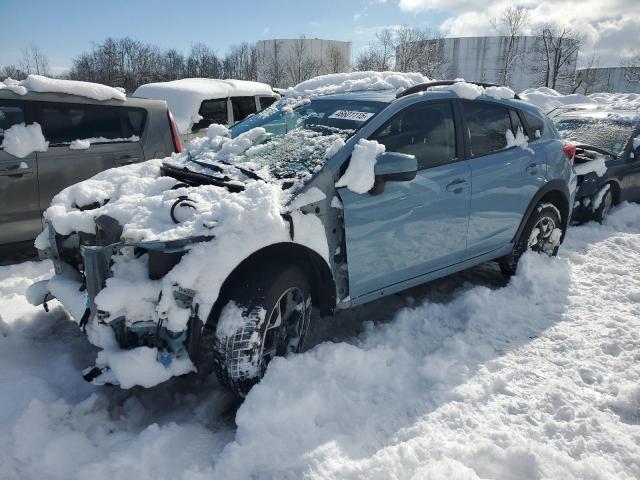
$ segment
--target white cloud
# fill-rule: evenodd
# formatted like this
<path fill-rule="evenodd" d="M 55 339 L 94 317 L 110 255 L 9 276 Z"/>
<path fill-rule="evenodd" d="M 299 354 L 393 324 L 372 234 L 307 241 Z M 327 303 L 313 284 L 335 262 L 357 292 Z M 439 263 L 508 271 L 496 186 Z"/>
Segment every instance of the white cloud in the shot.
<path fill-rule="evenodd" d="M 440 26 L 441 31 L 449 36 L 472 36 L 497 34 L 491 25 L 491 19 L 498 17 L 506 6 L 513 5 L 522 6 L 530 10 L 531 26 L 545 22 L 551 21 L 567 25 L 585 36 L 586 42 L 582 52 L 595 51 L 601 58 L 601 65 L 618 65 L 621 57 L 630 55 L 632 51 L 640 49 L 640 0 L 539 0 L 526 0 L 511 2 L 504 0 L 487 0 L 481 3 L 464 0 L 398 0 L 399 7 L 405 11 L 415 12 L 438 11 L 452 13 Z M 533 29 L 525 33 L 532 33 Z"/>

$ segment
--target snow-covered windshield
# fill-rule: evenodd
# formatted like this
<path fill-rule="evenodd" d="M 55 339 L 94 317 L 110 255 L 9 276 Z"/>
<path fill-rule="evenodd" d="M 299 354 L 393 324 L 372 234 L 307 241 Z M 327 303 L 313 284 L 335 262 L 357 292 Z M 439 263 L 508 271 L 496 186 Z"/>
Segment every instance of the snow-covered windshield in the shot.
<path fill-rule="evenodd" d="M 233 163 L 240 163 L 255 170 L 269 169 L 270 174 L 278 178 L 287 178 L 303 173 L 311 173 L 325 163 L 327 149 L 338 139 L 345 140 L 352 135 L 387 105 L 382 102 L 355 100 L 319 99 L 306 99 L 292 102 L 281 102 L 237 124 L 230 130 L 231 136 L 235 138 L 256 128 L 262 128 L 265 132 L 259 142 L 245 152 L 243 156 L 229 160 Z"/>
<path fill-rule="evenodd" d="M 634 124 L 630 121 L 569 117 L 557 118 L 555 125 L 563 138 L 583 144 L 597 146 L 617 155 L 624 149 L 631 136 L 634 131 Z"/>

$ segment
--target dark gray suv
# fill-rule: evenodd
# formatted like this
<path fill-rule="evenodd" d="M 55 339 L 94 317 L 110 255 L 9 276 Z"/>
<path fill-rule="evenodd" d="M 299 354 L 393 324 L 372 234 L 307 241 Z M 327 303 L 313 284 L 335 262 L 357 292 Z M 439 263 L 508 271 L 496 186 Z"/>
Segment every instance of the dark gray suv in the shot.
<path fill-rule="evenodd" d="M 49 205 L 53 196 L 66 187 L 88 178 L 105 169 L 154 158 L 162 158 L 182 149 L 175 125 L 165 102 L 130 98 L 124 99 L 96 100 L 82 96 L 63 93 L 46 93 L 30 91 L 21 95 L 7 89 L 1 89 L 0 97 L 0 256 L 6 256 L 14 251 L 32 245 L 34 238 L 43 230 L 42 213 Z M 12 143 L 23 149 L 21 154 L 9 148 L 8 131 L 15 126 L 12 132 L 38 123 L 47 146 L 31 153 L 23 148 L 29 143 L 29 136 L 18 136 Z"/>

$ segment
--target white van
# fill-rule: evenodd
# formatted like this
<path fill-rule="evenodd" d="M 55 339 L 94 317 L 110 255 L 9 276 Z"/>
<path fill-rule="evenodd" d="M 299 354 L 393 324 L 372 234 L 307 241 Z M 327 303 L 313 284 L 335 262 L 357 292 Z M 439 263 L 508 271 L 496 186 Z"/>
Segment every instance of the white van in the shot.
<path fill-rule="evenodd" d="M 279 99 L 280 95 L 273 90 L 270 86 L 264 83 L 231 79 L 225 80 L 202 78 L 188 78 L 171 81 L 146 84 L 139 87 L 134 93 L 134 97 L 165 100 L 175 119 L 178 129 L 183 140 L 187 141 L 196 136 L 204 134 L 208 126 L 213 123 L 230 126 L 252 114 L 261 111 Z"/>

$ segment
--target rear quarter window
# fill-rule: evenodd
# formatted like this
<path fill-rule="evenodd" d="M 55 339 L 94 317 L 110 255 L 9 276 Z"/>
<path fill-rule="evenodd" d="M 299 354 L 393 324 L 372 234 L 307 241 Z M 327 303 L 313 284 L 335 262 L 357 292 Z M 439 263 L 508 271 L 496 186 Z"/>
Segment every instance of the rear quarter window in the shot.
<path fill-rule="evenodd" d="M 0 100 L 0 143 L 1 145 L 4 138 L 4 132 L 14 125 L 25 122 L 24 107 L 22 103 L 10 101 Z"/>
<path fill-rule="evenodd" d="M 218 99 L 204 100 L 201 105 L 198 113 L 202 118 L 200 121 L 193 125 L 192 132 L 195 132 L 204 128 L 206 128 L 213 123 L 225 125 L 228 123 L 227 108 L 227 98 Z"/>
<path fill-rule="evenodd" d="M 259 97 L 259 101 L 261 110 L 263 110 L 271 105 L 276 101 L 276 97 Z"/>
<path fill-rule="evenodd" d="M 116 139 L 128 139 L 132 137 L 141 135 L 146 121 L 146 111 L 143 109 L 122 107 L 44 102 L 37 102 L 35 106 L 35 119 L 41 126 L 44 135 L 51 145 L 66 144 L 79 139 L 97 138 L 102 137 L 109 140 Z"/>
<path fill-rule="evenodd" d="M 525 121 L 527 127 L 527 131 L 530 141 L 534 141 L 541 138 L 544 138 L 546 133 L 546 126 L 544 121 L 538 117 L 530 113 L 525 111 L 521 111 Z"/>
<path fill-rule="evenodd" d="M 231 101 L 233 110 L 234 122 L 237 122 L 247 117 L 252 114 L 256 114 L 256 104 L 254 96 L 244 96 L 242 97 L 231 97 Z"/>

